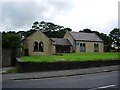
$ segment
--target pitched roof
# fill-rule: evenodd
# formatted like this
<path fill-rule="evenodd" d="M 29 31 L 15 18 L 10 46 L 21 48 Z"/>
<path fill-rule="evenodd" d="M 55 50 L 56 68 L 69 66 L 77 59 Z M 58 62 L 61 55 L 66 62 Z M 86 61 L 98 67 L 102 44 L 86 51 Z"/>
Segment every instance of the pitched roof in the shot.
<path fill-rule="evenodd" d="M 50 39 L 54 41 L 54 45 L 67 45 L 71 46 L 72 45 L 68 39 L 62 38 L 52 38 Z"/>
<path fill-rule="evenodd" d="M 90 33 L 78 32 L 69 32 L 73 37 L 75 40 L 86 41 L 94 41 L 103 42 L 103 41 L 98 35 L 94 33 Z"/>

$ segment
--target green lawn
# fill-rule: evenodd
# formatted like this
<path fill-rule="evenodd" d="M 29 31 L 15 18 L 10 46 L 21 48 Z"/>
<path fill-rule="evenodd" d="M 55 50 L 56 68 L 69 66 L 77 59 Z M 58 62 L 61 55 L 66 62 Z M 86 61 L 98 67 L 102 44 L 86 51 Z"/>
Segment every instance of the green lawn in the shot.
<path fill-rule="evenodd" d="M 91 60 L 106 59 L 117 59 L 118 57 L 118 53 L 116 52 L 109 52 L 99 53 L 95 52 L 97 53 L 66 53 L 62 55 L 64 56 L 56 56 L 58 55 L 54 56 L 56 55 L 44 56 L 24 56 L 20 57 L 21 60 L 26 61 L 56 61 L 67 60 L 65 61 L 70 60 Z"/>

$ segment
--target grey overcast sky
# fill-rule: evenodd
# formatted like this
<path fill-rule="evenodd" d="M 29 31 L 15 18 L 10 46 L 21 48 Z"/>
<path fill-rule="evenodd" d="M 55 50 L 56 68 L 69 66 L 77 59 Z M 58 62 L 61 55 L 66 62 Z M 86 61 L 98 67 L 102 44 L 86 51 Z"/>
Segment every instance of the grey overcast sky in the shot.
<path fill-rule="evenodd" d="M 0 25 L 0 30 L 3 31 L 25 31 L 30 29 L 32 25 L 33 22 L 38 21 L 40 21 L 39 22 L 43 20 L 49 22 L 53 22 L 51 23 L 57 24 L 62 26 L 71 28 L 73 31 L 77 31 L 82 30 L 86 28 L 88 28 L 92 30 L 97 31 L 108 34 L 113 28 L 117 28 L 118 26 L 118 4 L 119 0 L 26 0 L 28 1 L 22 0 L 2 0 L 2 6 L 1 5 L 0 7 L 2 7 L 2 14 L 0 16 L 2 16 L 1 20 L 0 21 L 2 21 L 2 25 Z"/>

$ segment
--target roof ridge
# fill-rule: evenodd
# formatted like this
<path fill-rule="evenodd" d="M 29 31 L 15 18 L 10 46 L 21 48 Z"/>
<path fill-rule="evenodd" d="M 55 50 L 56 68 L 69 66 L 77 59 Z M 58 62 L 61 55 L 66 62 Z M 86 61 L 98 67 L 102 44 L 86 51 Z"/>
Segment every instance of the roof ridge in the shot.
<path fill-rule="evenodd" d="M 83 32 L 69 32 L 72 33 L 88 33 L 86 34 L 90 33 L 88 34 L 93 34 L 95 33 Z"/>
<path fill-rule="evenodd" d="M 67 39 L 65 38 L 50 38 L 53 39 Z"/>

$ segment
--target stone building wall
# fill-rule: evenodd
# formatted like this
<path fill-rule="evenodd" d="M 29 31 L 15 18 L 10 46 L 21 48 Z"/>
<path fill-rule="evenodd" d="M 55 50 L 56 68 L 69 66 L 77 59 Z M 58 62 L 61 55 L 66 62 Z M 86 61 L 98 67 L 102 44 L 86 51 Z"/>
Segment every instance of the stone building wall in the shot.
<path fill-rule="evenodd" d="M 84 52 L 94 52 L 94 44 L 98 44 L 99 46 L 99 50 L 97 51 L 102 52 L 104 52 L 103 47 L 103 43 L 101 42 L 93 42 L 81 41 L 75 41 L 81 43 L 85 43 L 85 45 L 86 51 Z M 80 52 L 80 45 L 76 45 L 76 52 Z"/>
<path fill-rule="evenodd" d="M 65 38 L 69 39 L 72 43 L 73 47 L 73 51 L 72 49 L 73 53 L 75 51 L 76 52 L 80 52 L 80 45 L 76 45 L 77 42 L 80 43 L 85 43 L 86 45 L 86 51 L 84 52 L 94 52 L 94 44 L 98 44 L 99 46 L 99 52 L 104 52 L 104 47 L 103 49 L 104 45 L 103 47 L 103 42 L 96 42 L 84 41 L 75 41 L 73 37 L 71 36 L 73 35 L 69 35 L 71 34 L 67 31 L 65 35 L 64 34 L 64 38 Z"/>
<path fill-rule="evenodd" d="M 52 41 L 49 39 L 51 38 L 49 38 L 44 34 L 40 31 L 36 31 L 36 32 L 32 34 L 32 35 L 27 38 L 26 39 L 24 44 L 26 45 L 24 45 L 25 47 L 23 48 L 28 49 L 29 56 L 30 55 L 49 55 L 54 53 L 54 48 L 52 44 Z M 34 51 L 34 46 L 33 45 L 35 41 L 39 43 L 39 42 L 43 42 L 43 52 L 38 51 Z"/>
<path fill-rule="evenodd" d="M 75 46 L 75 41 L 68 31 L 67 31 L 64 36 L 64 38 L 69 39 L 67 40 L 71 41 L 72 46 L 73 45 L 71 49 L 71 52 L 75 51 L 76 47 Z"/>

